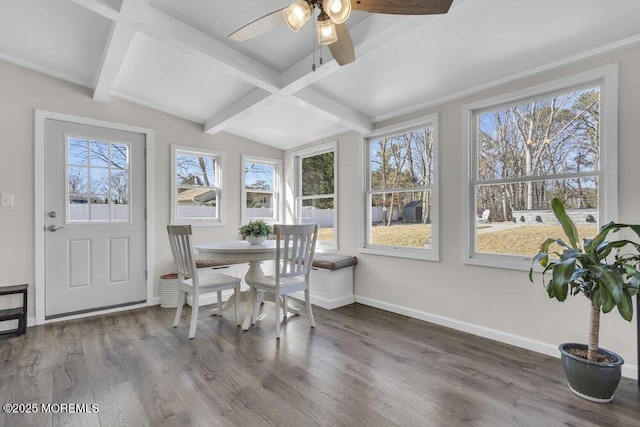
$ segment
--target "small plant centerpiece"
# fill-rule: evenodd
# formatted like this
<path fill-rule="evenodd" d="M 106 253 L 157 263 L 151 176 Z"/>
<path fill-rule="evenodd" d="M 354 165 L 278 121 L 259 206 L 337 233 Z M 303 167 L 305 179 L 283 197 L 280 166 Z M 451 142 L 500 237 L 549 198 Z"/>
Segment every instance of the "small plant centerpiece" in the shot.
<path fill-rule="evenodd" d="M 606 241 L 609 234 L 628 227 L 640 238 L 640 225 L 621 224 L 612 222 L 602 227 L 599 233 L 593 239 L 586 239 L 580 244 L 576 226 L 566 212 L 563 203 L 555 197 L 551 204 L 554 213 L 563 229 L 568 241 L 559 238 L 546 240 L 540 247 L 539 253 L 534 257 L 533 264 L 538 263 L 543 267 L 542 280 L 550 298 L 563 302 L 568 295 L 582 294 L 590 300 L 591 304 L 588 345 L 571 343 L 560 344 L 560 349 L 563 366 L 571 390 L 579 396 L 597 402 L 610 402 L 621 378 L 621 367 L 625 360 L 611 351 L 599 348 L 599 335 L 600 313 L 608 313 L 616 309 L 625 320 L 631 321 L 633 316 L 633 307 L 632 296 L 638 293 L 640 278 L 638 267 L 640 260 L 640 244 L 629 240 Z M 555 243 L 563 249 L 561 253 L 553 251 L 549 248 Z M 529 279 L 533 283 L 533 267 L 529 274 Z M 547 272 L 551 272 L 551 278 L 546 282 Z M 622 252 L 625 249 L 632 249 L 631 253 Z"/>
<path fill-rule="evenodd" d="M 250 243 L 255 245 L 264 243 L 265 239 L 272 234 L 272 226 L 268 224 L 263 220 L 255 220 L 241 226 L 238 230 L 240 235 Z"/>

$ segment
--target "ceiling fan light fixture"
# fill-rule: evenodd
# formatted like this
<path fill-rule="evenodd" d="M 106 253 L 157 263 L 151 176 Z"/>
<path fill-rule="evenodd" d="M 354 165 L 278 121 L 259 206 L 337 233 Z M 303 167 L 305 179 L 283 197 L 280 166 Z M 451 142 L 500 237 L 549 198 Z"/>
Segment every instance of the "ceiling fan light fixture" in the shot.
<path fill-rule="evenodd" d="M 329 16 L 322 11 L 318 18 L 317 23 L 317 39 L 319 45 L 329 45 L 338 41 L 337 31 L 334 23 L 329 17 Z"/>
<path fill-rule="evenodd" d="M 284 18 L 287 24 L 293 31 L 298 32 L 309 20 L 311 16 L 313 8 L 309 2 L 304 0 L 298 0 L 283 10 Z"/>
<path fill-rule="evenodd" d="M 323 9 L 332 21 L 336 24 L 340 24 L 346 21 L 350 14 L 351 10 L 351 4 L 350 0 L 323 0 Z"/>

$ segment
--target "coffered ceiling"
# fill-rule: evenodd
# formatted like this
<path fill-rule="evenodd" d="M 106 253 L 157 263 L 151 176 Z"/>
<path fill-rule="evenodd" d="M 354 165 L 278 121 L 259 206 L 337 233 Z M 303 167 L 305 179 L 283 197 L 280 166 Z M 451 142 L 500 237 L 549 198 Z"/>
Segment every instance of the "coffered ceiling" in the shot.
<path fill-rule="evenodd" d="M 203 133 L 225 131 L 283 149 L 351 130 L 367 134 L 377 122 L 447 100 L 495 82 L 619 47 L 640 43 L 640 3 L 636 0 L 603 1 L 599 0 L 455 0 L 447 15 L 427 16 L 384 15 L 353 12 L 347 22 L 356 51 L 356 62 L 340 68 L 326 48 L 314 49 L 311 22 L 296 34 L 283 26 L 241 44 L 230 40 L 225 36 L 254 19 L 288 5 L 292 0 L 1 0 L 0 5 L 0 58 L 93 89 L 94 100 L 105 103 L 116 96 L 203 124 Z M 321 55 L 324 63 L 312 72 L 312 62 L 318 64 Z"/>

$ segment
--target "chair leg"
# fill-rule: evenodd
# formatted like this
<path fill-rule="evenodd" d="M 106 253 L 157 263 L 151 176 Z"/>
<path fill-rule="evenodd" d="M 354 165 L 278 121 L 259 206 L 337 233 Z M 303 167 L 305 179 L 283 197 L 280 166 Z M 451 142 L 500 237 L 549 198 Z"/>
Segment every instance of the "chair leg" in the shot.
<path fill-rule="evenodd" d="M 181 315 L 182 308 L 185 302 L 185 300 L 186 294 L 184 290 L 180 290 L 179 292 L 178 303 L 176 311 L 176 315 L 174 321 L 173 327 L 177 327 L 179 323 Z"/>
<path fill-rule="evenodd" d="M 196 330 L 199 308 L 199 303 L 198 299 L 194 295 L 192 311 L 191 318 L 189 334 L 190 339 L 194 338 Z"/>
<path fill-rule="evenodd" d="M 280 325 L 281 321 L 280 308 L 281 310 L 280 303 L 280 299 L 278 295 L 276 295 L 275 302 L 275 314 L 276 334 L 276 339 L 280 339 Z"/>
<path fill-rule="evenodd" d="M 241 293 L 240 285 L 238 285 L 235 289 L 234 293 L 235 303 L 235 313 L 236 325 L 240 327 L 241 323 L 239 314 L 240 296 L 240 291 Z"/>
<path fill-rule="evenodd" d="M 258 292 L 256 288 L 252 287 L 250 291 L 252 292 L 253 300 L 253 305 L 251 319 L 251 324 L 255 324 L 257 316 L 258 308 Z"/>
<path fill-rule="evenodd" d="M 217 291 L 217 302 L 218 300 L 217 307 L 217 312 L 218 316 L 222 317 L 223 315 L 223 310 L 222 293 L 221 291 Z"/>
<path fill-rule="evenodd" d="M 304 292 L 305 294 L 305 303 L 307 310 L 310 327 L 314 328 L 315 326 L 311 305 L 309 291 L 308 287 Z"/>
<path fill-rule="evenodd" d="M 286 320 L 288 315 L 288 309 L 287 311 L 288 305 L 288 297 L 286 294 L 282 296 L 282 302 L 283 316 L 283 320 Z"/>

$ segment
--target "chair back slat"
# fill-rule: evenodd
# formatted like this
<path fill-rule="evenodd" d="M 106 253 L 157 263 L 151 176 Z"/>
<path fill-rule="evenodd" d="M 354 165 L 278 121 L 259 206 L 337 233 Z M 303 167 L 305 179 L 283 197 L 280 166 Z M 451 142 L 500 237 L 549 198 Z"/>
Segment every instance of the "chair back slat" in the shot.
<path fill-rule="evenodd" d="M 276 250 L 276 283 L 279 287 L 279 278 L 289 277 L 308 276 L 310 271 L 314 254 L 317 237 L 318 224 L 305 224 L 301 225 L 274 225 L 274 231 L 277 239 Z"/>
<path fill-rule="evenodd" d="M 194 291 L 198 293 L 198 277 L 196 273 L 196 268 L 195 259 L 192 242 L 192 231 L 190 225 L 168 225 L 167 228 L 170 244 L 174 260 L 175 267 L 179 276 L 180 280 L 189 279 L 193 279 Z"/>

